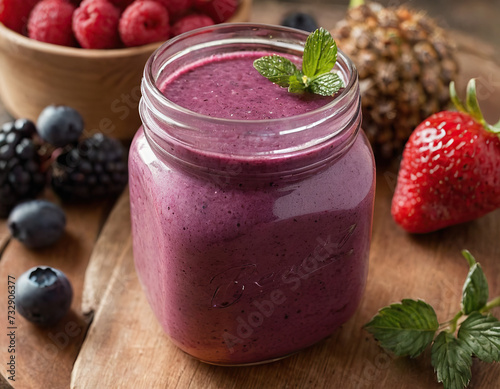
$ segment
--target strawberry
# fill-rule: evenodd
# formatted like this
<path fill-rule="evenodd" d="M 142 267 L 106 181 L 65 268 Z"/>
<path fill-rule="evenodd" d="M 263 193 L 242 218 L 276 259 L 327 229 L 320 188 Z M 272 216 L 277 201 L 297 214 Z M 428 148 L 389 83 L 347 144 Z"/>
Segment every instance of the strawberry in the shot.
<path fill-rule="evenodd" d="M 416 233 L 425 233 L 478 218 L 500 207 L 500 122 L 493 126 L 488 124 L 480 111 L 476 95 L 475 81 L 471 80 L 468 85 L 465 107 L 457 96 L 454 84 L 450 84 L 450 95 L 459 112 L 445 111 L 432 115 L 415 129 L 406 144 L 399 173 L 391 211 L 396 222 L 409 232 Z"/>

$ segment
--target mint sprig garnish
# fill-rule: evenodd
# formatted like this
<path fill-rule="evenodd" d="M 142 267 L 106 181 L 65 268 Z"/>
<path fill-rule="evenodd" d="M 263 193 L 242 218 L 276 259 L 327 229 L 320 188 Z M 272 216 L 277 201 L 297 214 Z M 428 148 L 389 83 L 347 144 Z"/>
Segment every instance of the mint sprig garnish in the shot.
<path fill-rule="evenodd" d="M 263 75 L 271 81 L 276 84 L 283 87 L 288 87 L 290 83 L 290 77 L 294 76 L 298 71 L 295 65 L 289 59 L 276 55 L 266 56 L 254 61 L 254 67 Z"/>
<path fill-rule="evenodd" d="M 309 35 L 305 43 L 302 66 L 302 70 L 299 70 L 293 62 L 286 58 L 278 55 L 265 56 L 254 61 L 254 67 L 261 75 L 267 78 L 272 82 L 282 87 L 288 87 L 288 91 L 294 93 L 302 93 L 306 91 L 324 96 L 331 96 L 343 87 L 344 85 L 338 74 L 332 72 L 337 59 L 337 46 L 335 41 L 331 35 L 327 30 L 320 28 Z"/>
<path fill-rule="evenodd" d="M 449 321 L 439 324 L 434 309 L 428 304 L 421 300 L 406 299 L 399 303 L 381 309 L 378 313 L 365 327 L 380 343 L 383 348 L 392 352 L 397 356 L 405 356 L 416 357 L 432 344 L 431 353 L 431 362 L 437 375 L 438 382 L 442 382 L 445 389 L 464 389 L 469 383 L 472 375 L 471 368 L 473 356 L 487 363 L 500 362 L 500 321 L 489 312 L 492 308 L 500 306 L 500 296 L 488 302 L 488 282 L 480 266 L 469 251 L 465 250 L 461 252 L 469 264 L 469 271 L 462 290 L 461 310 Z"/>
<path fill-rule="evenodd" d="M 309 35 L 306 41 L 304 48 L 303 63 L 302 65 L 304 74 L 308 77 L 314 77 L 331 71 L 336 63 L 337 55 L 337 46 L 335 41 L 331 35 L 327 30 L 320 28 Z"/>

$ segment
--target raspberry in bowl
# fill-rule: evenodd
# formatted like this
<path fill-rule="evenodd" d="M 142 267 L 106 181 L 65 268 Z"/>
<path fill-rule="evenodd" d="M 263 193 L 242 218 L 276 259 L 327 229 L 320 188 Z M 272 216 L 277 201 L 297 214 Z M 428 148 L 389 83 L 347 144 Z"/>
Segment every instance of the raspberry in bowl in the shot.
<path fill-rule="evenodd" d="M 192 0 L 85 0 L 81 2 L 65 0 L 33 0 L 23 9 L 16 6 L 18 0 L 0 0 L 0 98 L 11 115 L 35 120 L 47 105 L 67 105 L 73 107 L 83 115 L 88 135 L 99 132 L 124 140 L 130 140 L 140 124 L 138 104 L 141 95 L 140 84 L 145 63 L 150 56 L 162 43 L 173 35 L 173 25 L 187 15 L 200 13 Z M 171 6 L 164 13 L 156 12 L 155 16 L 168 14 L 168 35 L 158 33 L 156 22 L 151 23 L 151 30 L 137 32 L 138 3 L 150 10 L 164 10 L 167 3 Z M 240 0 L 237 10 L 227 22 L 249 21 L 251 0 Z M 73 36 L 68 31 L 70 13 Z M 54 34 L 49 26 L 55 25 L 58 29 Z M 194 28 L 200 23 L 187 23 Z M 133 36 L 132 40 L 127 40 L 126 36 Z M 44 17 L 48 14 L 58 16 Z M 47 12 L 52 9 L 58 12 Z"/>

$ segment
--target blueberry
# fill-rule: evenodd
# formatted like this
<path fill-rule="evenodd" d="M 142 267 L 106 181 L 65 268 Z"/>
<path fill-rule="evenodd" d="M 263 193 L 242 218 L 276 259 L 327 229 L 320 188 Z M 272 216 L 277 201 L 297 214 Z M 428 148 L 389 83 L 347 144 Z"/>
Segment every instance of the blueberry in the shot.
<path fill-rule="evenodd" d="M 294 12 L 285 16 L 282 21 L 281 25 L 298 29 L 310 32 L 312 32 L 318 29 L 318 24 L 314 18 L 314 17 L 306 13 L 298 12 Z"/>
<path fill-rule="evenodd" d="M 83 132 L 84 128 L 84 124 L 83 119 L 79 112 L 72 108 L 67 106 L 54 106 L 52 105 L 45 108 L 41 113 L 37 121 L 37 129 L 39 134 L 42 139 L 56 147 L 63 147 L 69 144 L 77 141 Z"/>
<path fill-rule="evenodd" d="M 19 240 L 28 248 L 38 248 L 50 245 L 57 241 L 63 234 L 66 222 L 66 217 L 63 210 L 57 205 L 45 200 L 32 200 L 18 205 L 11 211 L 8 221 L 8 227 L 13 237 Z"/>
<path fill-rule="evenodd" d="M 16 307 L 19 313 L 29 321 L 41 326 L 51 326 L 58 322 L 68 311 L 70 307 L 73 295 L 71 284 L 63 272 L 54 268 L 43 266 L 39 266 L 31 269 L 21 275 L 16 282 Z"/>

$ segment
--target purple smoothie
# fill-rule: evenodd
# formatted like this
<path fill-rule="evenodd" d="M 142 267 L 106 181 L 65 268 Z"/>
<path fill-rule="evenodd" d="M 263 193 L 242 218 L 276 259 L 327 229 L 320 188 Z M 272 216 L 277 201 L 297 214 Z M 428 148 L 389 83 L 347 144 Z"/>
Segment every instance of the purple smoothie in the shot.
<path fill-rule="evenodd" d="M 274 85 L 264 77 L 260 76 L 253 66 L 253 61 L 269 53 L 245 52 L 228 56 L 220 55 L 199 61 L 175 73 L 166 80 L 162 88 L 164 95 L 171 101 L 181 106 L 201 114 L 220 118 L 250 120 L 274 119 L 292 116 L 312 111 L 330 102 L 333 98 L 312 94 L 290 94 L 287 89 Z M 296 58 L 295 62 L 300 68 L 300 63 Z"/>
<path fill-rule="evenodd" d="M 192 174 L 174 158 L 160 158 L 154 153 L 141 128 L 135 138 L 130 153 L 130 188 L 134 254 L 137 272 L 153 310 L 168 335 L 183 350 L 201 360 L 221 364 L 241 364 L 261 362 L 285 356 L 325 338 L 352 316 L 360 301 L 366 280 L 374 193 L 374 173 L 372 155 L 364 135 L 358 136 L 347 151 L 324 166 L 296 175 L 279 175 L 275 172 L 289 171 L 302 164 L 311 164 L 342 142 L 341 138 L 291 154 L 249 156 L 244 151 L 255 148 L 256 140 L 248 141 L 236 132 L 225 132 L 219 154 L 177 145 L 172 146 L 172 153 L 191 164 L 209 169 L 220 167 L 226 174 L 212 175 L 202 171 Z M 204 115 L 228 119 L 255 120 L 289 117 L 320 109 L 333 98 L 291 94 L 260 76 L 251 64 L 262 54 L 249 52 L 209 58 L 190 65 L 170 76 L 161 84 L 164 95 L 175 104 Z M 278 138 L 275 147 L 283 147 Z"/>

